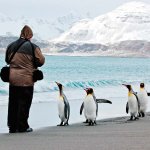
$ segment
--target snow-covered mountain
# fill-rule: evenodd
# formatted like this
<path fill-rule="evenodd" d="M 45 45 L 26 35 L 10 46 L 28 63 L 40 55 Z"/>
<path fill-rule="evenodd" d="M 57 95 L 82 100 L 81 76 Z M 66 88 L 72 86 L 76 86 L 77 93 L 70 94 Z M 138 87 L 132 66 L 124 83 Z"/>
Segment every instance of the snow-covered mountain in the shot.
<path fill-rule="evenodd" d="M 110 43 L 115 43 L 120 41 L 129 40 L 146 40 L 150 39 L 150 5 L 141 2 L 137 2 L 133 1 L 135 2 L 130 2 L 123 5 L 113 11 L 108 13 L 104 15 L 101 15 L 95 18 L 90 20 L 88 19 L 82 20 L 78 22 L 69 30 L 60 36 L 59 38 L 55 39 L 55 41 L 60 42 L 65 41 L 70 42 L 97 43 L 105 44 Z"/>
<path fill-rule="evenodd" d="M 28 18 L 23 17 L 17 18 L 12 18 L 0 13 L 0 49 L 5 48 L 8 43 L 19 35 L 21 29 L 23 25 L 27 24 L 31 26 L 34 32 L 34 37 L 43 49 L 43 52 L 50 54 L 56 54 L 83 55 L 90 55 L 113 56 L 150 56 L 150 4 L 145 3 L 137 1 L 132 1 L 125 4 L 106 14 L 98 16 L 98 17 L 91 19 L 88 14 L 82 16 L 77 14 L 73 12 L 67 15 L 55 19 L 57 20 Z M 47 43 L 48 38 L 49 42 Z M 41 40 L 47 40 L 45 41 Z"/>
<path fill-rule="evenodd" d="M 134 1 L 132 1 L 123 5 L 116 9 L 106 14 L 97 17 L 93 19 L 84 19 L 77 22 L 67 31 L 57 38 L 50 41 L 50 47 L 49 52 L 59 52 L 68 53 L 70 48 L 70 52 L 75 52 L 73 53 L 80 52 L 89 52 L 93 53 L 98 53 L 99 55 L 108 54 L 114 55 L 115 51 L 117 53 L 119 48 L 121 52 L 116 54 L 121 54 L 125 52 L 129 53 L 126 48 L 128 47 L 130 50 L 130 54 L 141 53 L 145 53 L 147 55 L 145 51 L 149 50 L 150 46 L 150 32 L 150 4 Z M 129 48 L 132 47 L 132 49 Z M 133 53 L 132 52 L 133 49 Z"/>
<path fill-rule="evenodd" d="M 34 37 L 37 39 L 41 39 L 46 40 L 50 39 L 55 38 L 65 31 L 69 29 L 72 25 L 74 23 L 82 19 L 83 18 L 88 17 L 87 14 L 86 14 L 82 16 L 74 12 L 69 12 L 71 13 L 59 17 L 54 20 L 52 20 L 49 18 L 45 19 L 41 18 L 28 18 L 23 16 L 21 17 L 16 18 L 12 18 L 1 13 L 0 14 L 0 36 L 18 36 L 20 33 L 20 31 L 25 24 L 27 24 L 32 27 L 34 33 Z"/>

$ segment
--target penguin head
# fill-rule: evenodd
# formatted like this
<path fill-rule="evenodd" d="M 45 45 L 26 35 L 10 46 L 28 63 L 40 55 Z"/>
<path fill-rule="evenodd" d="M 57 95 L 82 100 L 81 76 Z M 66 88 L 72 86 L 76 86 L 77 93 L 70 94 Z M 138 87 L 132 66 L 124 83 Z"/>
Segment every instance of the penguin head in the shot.
<path fill-rule="evenodd" d="M 145 87 L 144 83 L 140 83 L 140 88 L 144 88 Z"/>
<path fill-rule="evenodd" d="M 121 84 L 124 85 L 126 87 L 128 87 L 126 88 L 130 91 L 128 92 L 132 91 L 132 86 L 131 85 Z"/>
<path fill-rule="evenodd" d="M 92 88 L 85 88 L 87 89 L 83 89 L 86 91 L 87 95 L 91 94 L 92 96 L 94 92 Z"/>
<path fill-rule="evenodd" d="M 63 87 L 61 83 L 55 82 L 56 83 L 58 87 L 60 92 L 62 92 Z"/>

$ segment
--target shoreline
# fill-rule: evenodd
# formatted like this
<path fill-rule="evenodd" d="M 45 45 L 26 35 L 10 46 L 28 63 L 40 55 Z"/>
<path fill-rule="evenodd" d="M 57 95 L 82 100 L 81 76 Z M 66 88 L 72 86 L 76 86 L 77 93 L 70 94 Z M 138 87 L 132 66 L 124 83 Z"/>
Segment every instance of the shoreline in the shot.
<path fill-rule="evenodd" d="M 49 101 L 51 102 L 33 103 L 32 103 L 30 111 L 29 122 L 30 127 L 31 127 L 34 129 L 38 129 L 42 127 L 53 126 L 55 126 L 60 123 L 60 120 L 58 116 L 58 110 L 57 101 Z M 112 100 L 114 105 L 106 104 L 99 104 L 99 110 L 97 120 L 101 120 L 105 118 L 113 118 L 122 116 L 126 115 L 124 109 L 125 103 L 121 103 L 118 101 L 117 100 L 115 101 Z M 70 115 L 69 124 L 72 124 L 82 122 L 85 120 L 84 114 L 80 115 L 80 107 L 82 103 L 83 100 L 81 99 L 77 99 L 75 100 L 71 100 L 70 102 L 71 110 Z M 0 114 L 4 114 L 0 116 L 0 133 L 8 133 L 7 120 L 7 112 L 8 106 L 6 105 L 2 107 L 0 107 Z M 118 107 L 117 111 L 116 109 L 115 111 L 117 105 Z M 113 112 L 111 111 L 114 110 Z"/>
<path fill-rule="evenodd" d="M 150 56 L 146 55 L 135 55 L 137 54 L 128 55 L 124 56 L 126 55 L 103 55 L 99 54 L 85 53 L 42 53 L 46 56 L 57 56 L 62 57 L 60 56 L 73 57 L 106 57 L 110 58 L 108 57 L 113 58 L 145 58 L 149 59 L 150 57 Z"/>
<path fill-rule="evenodd" d="M 140 150 L 149 150 L 150 148 L 149 140 L 150 134 L 150 128 L 149 124 L 150 120 L 150 112 L 148 112 L 145 117 L 140 119 L 136 121 L 127 121 L 129 117 L 124 116 L 120 117 L 105 119 L 101 120 L 97 120 L 97 126 L 88 126 L 83 123 L 74 123 L 69 126 L 61 127 L 57 126 L 47 127 L 37 129 L 30 133 L 0 134 L 0 150 L 8 150 L 12 149 L 21 150 L 19 149 L 26 150 L 31 150 L 35 149 L 38 150 L 47 149 L 60 150 L 58 149 L 65 150 L 69 150 L 84 149 L 89 150 L 93 149 L 110 150 L 110 149 L 115 150 L 126 150 L 130 149 L 135 150 L 133 149 Z"/>

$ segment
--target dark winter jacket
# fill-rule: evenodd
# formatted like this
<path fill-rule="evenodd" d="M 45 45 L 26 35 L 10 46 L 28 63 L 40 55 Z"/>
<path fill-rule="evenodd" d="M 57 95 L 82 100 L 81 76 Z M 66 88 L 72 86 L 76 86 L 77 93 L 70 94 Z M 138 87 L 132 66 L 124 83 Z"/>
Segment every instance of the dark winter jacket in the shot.
<path fill-rule="evenodd" d="M 17 45 L 25 39 L 21 38 L 16 41 L 12 43 L 8 46 L 6 51 L 6 55 L 5 59 L 6 63 L 10 64 L 10 85 L 19 86 L 33 86 L 34 84 L 32 77 L 33 76 L 33 72 L 35 69 L 33 58 L 33 54 L 32 47 L 30 43 L 30 41 L 26 41 L 18 50 L 11 61 L 10 63 L 9 61 L 10 57 L 16 49 Z M 45 59 L 41 52 L 40 48 L 33 43 L 32 42 L 34 49 L 35 56 L 36 58 L 36 63 L 37 67 L 39 67 L 43 65 L 45 61 Z"/>

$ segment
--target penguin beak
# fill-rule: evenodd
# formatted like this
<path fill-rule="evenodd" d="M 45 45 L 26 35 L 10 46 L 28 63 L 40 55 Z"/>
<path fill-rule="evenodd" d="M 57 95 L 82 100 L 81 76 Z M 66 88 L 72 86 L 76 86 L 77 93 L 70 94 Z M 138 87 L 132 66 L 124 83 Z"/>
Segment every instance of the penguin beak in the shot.
<path fill-rule="evenodd" d="M 64 87 L 62 84 L 55 81 L 55 82 L 59 88 L 62 87 L 60 88 Z"/>
<path fill-rule="evenodd" d="M 121 84 L 124 86 L 125 86 L 130 92 L 132 88 L 131 85 Z"/>
<path fill-rule="evenodd" d="M 56 84 L 59 85 L 59 83 L 55 81 Z"/>

